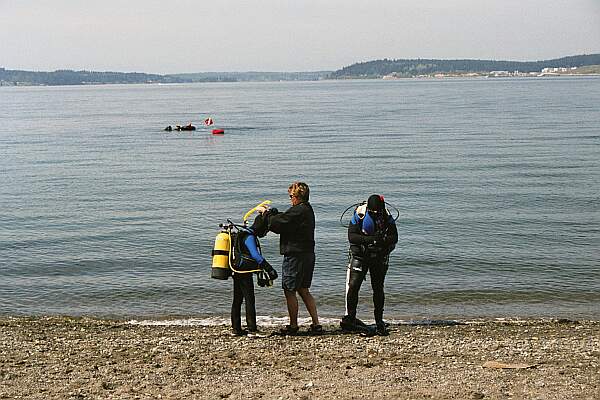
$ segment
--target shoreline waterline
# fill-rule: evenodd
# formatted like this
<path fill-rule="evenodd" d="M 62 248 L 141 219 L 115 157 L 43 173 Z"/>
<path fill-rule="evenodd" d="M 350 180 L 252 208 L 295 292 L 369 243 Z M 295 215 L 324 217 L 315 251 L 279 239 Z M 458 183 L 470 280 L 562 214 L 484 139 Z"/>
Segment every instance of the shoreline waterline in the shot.
<path fill-rule="evenodd" d="M 134 326 L 182 327 L 217 327 L 230 325 L 230 315 L 198 317 L 193 316 L 131 317 L 83 315 L 48 314 L 46 315 L 0 315 L 0 321 L 45 321 L 64 320 L 110 322 L 128 324 Z M 442 326 L 495 324 L 508 325 L 557 324 L 579 323 L 600 324 L 600 319 L 588 318 L 540 317 L 494 317 L 460 318 L 389 318 L 384 317 L 385 322 L 392 326 Z M 272 328 L 286 325 L 289 321 L 287 316 L 274 316 L 256 315 L 258 327 Z M 319 316 L 321 324 L 333 327 L 338 325 L 342 317 Z M 298 319 L 299 326 L 308 326 L 312 323 L 310 317 L 300 315 Z M 371 318 L 360 318 L 368 325 L 374 325 L 375 321 Z"/>

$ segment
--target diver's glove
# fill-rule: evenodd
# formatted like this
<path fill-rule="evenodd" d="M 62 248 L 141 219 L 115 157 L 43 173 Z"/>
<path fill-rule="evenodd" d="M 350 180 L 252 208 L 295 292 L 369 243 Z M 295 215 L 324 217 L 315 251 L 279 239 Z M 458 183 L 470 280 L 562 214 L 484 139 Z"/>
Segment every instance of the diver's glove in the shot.
<path fill-rule="evenodd" d="M 385 242 L 385 238 L 380 234 L 376 234 L 374 235 L 368 235 L 364 237 L 366 245 L 365 247 L 368 253 L 375 254 L 380 254 L 385 252 L 386 247 Z"/>
<path fill-rule="evenodd" d="M 380 243 L 381 245 L 381 236 L 379 235 L 367 235 L 365 236 L 364 237 L 364 241 L 368 246 L 369 247 L 374 247 L 379 245 Z"/>
<path fill-rule="evenodd" d="M 259 266 L 267 275 L 270 280 L 275 280 L 278 276 L 278 275 L 274 268 L 265 260 L 263 260 L 263 261 Z"/>
<path fill-rule="evenodd" d="M 257 280 L 258 286 L 263 287 L 269 287 L 273 286 L 273 282 L 265 271 L 260 271 L 258 272 L 257 273 Z"/>

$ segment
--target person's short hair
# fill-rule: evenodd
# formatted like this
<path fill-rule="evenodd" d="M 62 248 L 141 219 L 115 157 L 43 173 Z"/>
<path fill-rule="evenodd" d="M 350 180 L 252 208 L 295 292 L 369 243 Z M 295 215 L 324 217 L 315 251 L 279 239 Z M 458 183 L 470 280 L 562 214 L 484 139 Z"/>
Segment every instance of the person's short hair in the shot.
<path fill-rule="evenodd" d="M 294 182 L 289 186 L 288 190 L 288 194 L 297 198 L 303 202 L 308 202 L 309 200 L 309 188 L 307 184 L 303 182 Z"/>

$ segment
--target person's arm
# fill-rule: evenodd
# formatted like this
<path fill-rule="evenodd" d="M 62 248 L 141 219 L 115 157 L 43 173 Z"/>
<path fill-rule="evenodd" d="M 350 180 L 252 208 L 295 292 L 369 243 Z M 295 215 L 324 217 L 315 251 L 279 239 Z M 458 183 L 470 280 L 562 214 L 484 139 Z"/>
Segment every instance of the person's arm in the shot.
<path fill-rule="evenodd" d="M 268 219 L 269 230 L 275 233 L 279 234 L 293 231 L 296 229 L 297 221 L 301 219 L 302 213 L 302 207 L 295 206 L 290 208 L 286 211 L 282 213 L 275 213 L 271 212 Z"/>
<path fill-rule="evenodd" d="M 388 228 L 383 239 L 386 246 L 390 247 L 394 247 L 398 241 L 398 234 L 396 225 L 392 217 L 388 217 L 391 219 L 390 220 L 388 224 Z"/>
<path fill-rule="evenodd" d="M 368 244 L 373 244 L 376 239 L 376 235 L 367 235 L 362 232 L 361 228 L 360 219 L 355 213 L 348 227 L 348 239 L 351 244 L 359 245 Z"/>
<path fill-rule="evenodd" d="M 248 234 L 244 242 L 245 245 L 249 251 L 253 259 L 260 265 L 264 262 L 264 258 L 259 251 L 256 243 L 256 239 L 254 235 Z"/>

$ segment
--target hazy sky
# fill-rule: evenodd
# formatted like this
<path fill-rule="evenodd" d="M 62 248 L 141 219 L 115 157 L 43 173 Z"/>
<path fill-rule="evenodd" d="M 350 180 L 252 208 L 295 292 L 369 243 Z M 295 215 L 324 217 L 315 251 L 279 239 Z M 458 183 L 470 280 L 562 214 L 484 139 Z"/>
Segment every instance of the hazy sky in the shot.
<path fill-rule="evenodd" d="M 568 55 L 600 53 L 600 0 L 380 0 L 213 0 L 114 0 L 92 1 L 70 0 L 0 0 L 0 65 L 8 69 L 42 70 L 77 69 L 163 73 L 217 71 L 288 71 L 335 70 L 356 62 L 385 58 L 466 58 L 516 60 L 523 61 L 555 58 Z"/>

